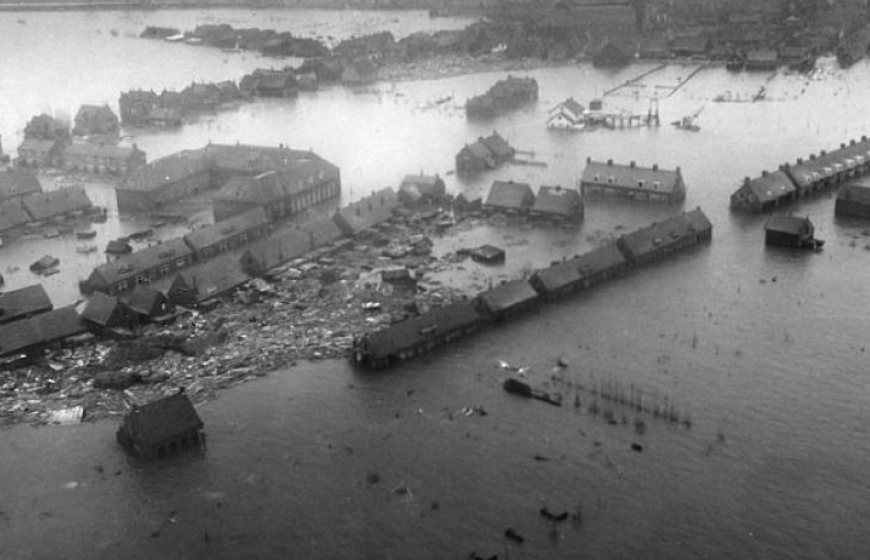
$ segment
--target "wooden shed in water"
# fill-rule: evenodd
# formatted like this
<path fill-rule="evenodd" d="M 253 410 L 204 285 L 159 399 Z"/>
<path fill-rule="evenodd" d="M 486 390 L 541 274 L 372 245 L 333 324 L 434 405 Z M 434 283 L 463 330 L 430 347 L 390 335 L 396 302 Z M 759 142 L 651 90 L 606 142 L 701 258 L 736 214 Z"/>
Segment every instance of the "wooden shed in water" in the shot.
<path fill-rule="evenodd" d="M 141 406 L 134 406 L 133 410 L 125 417 L 121 426 L 116 433 L 117 441 L 130 452 L 136 455 L 152 458 L 166 457 L 188 448 L 199 446 L 204 443 L 203 423 L 188 397 L 181 392 Z"/>

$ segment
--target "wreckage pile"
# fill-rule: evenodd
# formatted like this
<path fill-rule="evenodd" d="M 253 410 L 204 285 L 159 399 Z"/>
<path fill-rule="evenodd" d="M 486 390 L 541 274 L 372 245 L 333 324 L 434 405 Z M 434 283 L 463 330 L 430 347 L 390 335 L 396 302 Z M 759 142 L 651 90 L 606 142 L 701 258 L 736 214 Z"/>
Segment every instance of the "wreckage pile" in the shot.
<path fill-rule="evenodd" d="M 88 419 L 125 413 L 133 403 L 144 403 L 176 392 L 181 387 L 196 403 L 211 399 L 216 390 L 261 376 L 278 367 L 293 365 L 296 360 L 346 357 L 356 337 L 418 313 L 459 300 L 464 295 L 452 289 L 425 284 L 424 275 L 441 264 L 431 254 L 431 242 L 426 235 L 434 221 L 410 218 L 362 233 L 335 253 L 298 259 L 270 273 L 267 280 L 255 279 L 208 311 L 185 311 L 170 325 L 148 325 L 133 339 L 97 339 L 91 336 L 80 346 L 53 351 L 43 358 L 8 365 L 0 377 L 0 424 L 51 421 L 61 411 L 80 408 Z"/>

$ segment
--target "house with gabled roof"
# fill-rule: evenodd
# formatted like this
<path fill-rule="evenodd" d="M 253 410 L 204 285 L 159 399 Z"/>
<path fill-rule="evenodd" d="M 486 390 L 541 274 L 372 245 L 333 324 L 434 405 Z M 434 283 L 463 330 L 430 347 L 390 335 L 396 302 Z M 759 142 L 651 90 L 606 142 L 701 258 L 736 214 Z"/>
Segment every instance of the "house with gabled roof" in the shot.
<path fill-rule="evenodd" d="M 146 285 L 138 285 L 126 298 L 126 303 L 128 307 L 138 315 L 141 322 L 145 322 L 169 315 L 174 311 L 174 307 L 165 294 L 158 290 Z"/>
<path fill-rule="evenodd" d="M 108 105 L 86 105 L 81 106 L 74 119 L 73 135 L 79 136 L 94 135 L 112 135 L 117 136 L 120 132 L 120 122 L 118 118 L 109 107 Z"/>
<path fill-rule="evenodd" d="M 117 441 L 131 453 L 148 458 L 161 458 L 173 455 L 188 448 L 196 448 L 204 443 L 203 423 L 188 397 L 180 392 L 141 406 L 137 405 L 126 415 L 116 434 Z"/>
<path fill-rule="evenodd" d="M 420 202 L 429 202 L 442 199 L 446 193 L 446 185 L 439 175 L 425 175 L 421 173 L 418 175 L 406 175 L 400 185 L 398 195 L 401 200 L 406 204 L 410 204 Z"/>
<path fill-rule="evenodd" d="M 583 202 L 579 192 L 576 188 L 565 188 L 558 186 L 541 186 L 529 211 L 530 216 L 551 220 L 567 222 L 578 221 L 583 218 L 584 210 Z"/>
<path fill-rule="evenodd" d="M 30 321 L 26 320 L 17 321 L 0 325 L 0 357 L 8 356 L 31 352 L 37 349 L 41 348 L 41 335 Z"/>
<path fill-rule="evenodd" d="M 179 271 L 168 285 L 167 296 L 173 304 L 188 307 L 196 307 L 212 299 L 227 295 L 252 278 L 243 270 L 238 257 L 230 252 L 210 260 Z"/>
<path fill-rule="evenodd" d="M 95 291 L 89 296 L 81 314 L 82 318 L 97 331 L 116 329 L 130 329 L 138 325 L 138 316 L 125 304 L 115 296 L 111 296 L 99 291 Z"/>
<path fill-rule="evenodd" d="M 640 167 L 633 161 L 628 165 L 614 164 L 613 160 L 594 161 L 587 156 L 587 163 L 580 180 L 580 186 L 583 197 L 600 194 L 620 196 L 634 200 L 673 203 L 682 202 L 685 198 L 685 186 L 680 167 L 673 170 L 661 169 L 656 163 L 651 167 Z"/>
<path fill-rule="evenodd" d="M 98 265 L 83 283 L 83 289 L 90 291 L 97 290 L 112 296 L 132 290 L 139 284 L 151 284 L 182 269 L 192 265 L 194 261 L 194 253 L 183 239 L 175 238 L 129 254 L 120 256 L 116 260 Z"/>
<path fill-rule="evenodd" d="M 712 234 L 712 225 L 699 207 L 694 210 L 685 212 L 671 218 L 660 221 L 622 236 L 617 241 L 617 246 L 631 265 L 641 265 L 658 260 L 669 254 L 687 249 L 705 241 L 710 241 Z"/>
<path fill-rule="evenodd" d="M 511 181 L 502 181 L 498 180 L 493 182 L 487 197 L 482 206 L 483 210 L 494 211 L 498 211 L 517 214 L 526 213 L 533 204 L 535 199 L 535 196 L 529 184 Z"/>
<path fill-rule="evenodd" d="M 456 170 L 460 173 L 481 171 L 494 168 L 498 165 L 495 158 L 481 138 L 471 144 L 466 144 L 455 157 Z"/>
<path fill-rule="evenodd" d="M 57 162 L 65 146 L 65 140 L 57 139 L 35 138 L 26 138 L 18 148 L 18 157 L 16 161 L 18 164 L 31 167 L 53 167 Z"/>
<path fill-rule="evenodd" d="M 19 320 L 52 310 L 53 306 L 51 301 L 42 284 L 35 284 L 0 294 L 0 324 Z"/>
<path fill-rule="evenodd" d="M 211 181 L 209 165 L 201 150 L 186 150 L 153 161 L 137 169 L 115 188 L 119 212 L 133 212 L 150 210 L 179 199 L 185 198 L 205 190 L 211 187 Z"/>
<path fill-rule="evenodd" d="M 509 160 L 514 157 L 516 150 L 508 144 L 506 140 L 495 131 L 493 131 L 490 135 L 482 139 L 482 141 L 492 155 L 497 165 Z"/>
<path fill-rule="evenodd" d="M 797 199 L 797 190 L 794 183 L 787 173 L 781 170 L 771 172 L 763 171 L 761 176 L 751 179 L 747 176 L 740 187 L 731 195 L 730 203 L 731 209 L 757 213 L 769 211 Z"/>
<path fill-rule="evenodd" d="M 559 104 L 551 110 L 547 122 L 547 126 L 551 128 L 564 129 L 577 129 L 585 127 L 585 109 L 583 105 L 576 101 L 573 97 L 570 97 Z"/>
<path fill-rule="evenodd" d="M 809 218 L 789 215 L 776 214 L 769 217 L 764 224 L 764 237 L 766 245 L 797 248 L 816 248 L 816 242 L 814 238 L 815 228 Z"/>

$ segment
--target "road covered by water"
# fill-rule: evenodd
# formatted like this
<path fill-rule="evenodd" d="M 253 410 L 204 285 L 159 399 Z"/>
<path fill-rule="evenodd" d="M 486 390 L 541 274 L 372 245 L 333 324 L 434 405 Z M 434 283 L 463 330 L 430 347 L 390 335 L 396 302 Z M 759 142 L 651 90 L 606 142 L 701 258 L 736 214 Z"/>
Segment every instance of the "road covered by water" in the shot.
<path fill-rule="evenodd" d="M 701 206 L 714 224 L 713 243 L 498 327 L 389 372 L 359 373 L 343 361 L 303 363 L 227 392 L 199 408 L 209 439 L 205 454 L 151 466 L 129 461 L 114 442 L 115 420 L 64 427 L 17 427 L 0 431 L 0 530 L 7 558 L 67 557 L 466 558 L 473 551 L 484 557 L 593 558 L 779 558 L 860 557 L 869 548 L 870 492 L 863 469 L 870 455 L 866 337 L 870 224 L 834 218 L 831 195 L 801 202 L 793 212 L 811 217 L 826 245 L 823 253 L 780 252 L 762 247 L 762 217 L 731 215 L 727 198 L 743 178 L 856 138 L 869 131 L 867 62 L 843 72 L 824 59 L 816 79 L 786 74 L 730 74 L 720 68 L 706 68 L 687 80 L 698 64 L 671 64 L 606 97 L 607 106 L 646 113 L 655 97 L 663 122 L 661 127 L 557 134 L 543 127 L 550 109 L 571 94 L 582 104 L 657 65 L 636 65 L 614 74 L 579 64 L 529 71 L 541 86 L 538 104 L 490 122 L 467 122 L 462 104 L 507 74 L 493 73 L 377 84 L 360 93 L 334 87 L 291 101 L 260 102 L 204 118 L 175 132 L 132 134 L 152 158 L 212 141 L 309 147 L 341 167 L 345 200 L 353 200 L 420 170 L 443 174 L 451 191 L 484 193 L 494 178 L 571 186 L 588 157 L 681 168 L 689 188 L 684 209 Z M 5 149 L 32 113 L 90 102 L 117 103 L 117 92 L 134 87 L 182 87 L 194 79 L 232 79 L 264 63 L 248 56 L 142 41 L 125 33 L 177 15 L 98 14 L 96 21 L 62 28 L 51 14 L 27 15 L 27 27 L 44 16 L 68 49 L 37 42 L 39 59 L 10 62 L 2 103 Z M 509 249 L 505 269 L 469 269 L 473 281 L 519 273 L 679 211 L 672 207 L 589 200 L 583 225 L 572 233 L 493 225 L 436 239 L 436 255 L 486 238 Z M 509 165 L 475 180 L 448 175 L 460 146 L 495 129 L 546 167 Z M 503 363 L 522 368 L 528 381 L 565 394 L 564 407 L 516 399 L 502 390 Z M 672 408 L 691 418 L 691 426 L 677 425 L 605 397 L 617 392 L 640 392 L 662 409 Z M 353 13 L 318 13 L 324 34 L 357 28 Z M 699 132 L 679 131 L 667 123 L 699 110 Z M 58 274 L 48 286 L 55 302 L 77 297 Z M 1 249 L 4 260 L 35 249 L 23 240 Z M 232 12 L 234 25 L 264 25 L 260 15 Z M 58 88 L 50 72 L 31 72 L 35 60 L 68 79 Z M 549 521 L 539 510 L 574 513 L 564 522 Z M 4 272 L 11 287 L 34 279 Z M 503 536 L 509 527 L 525 538 L 522 545 Z M 82 63 L 65 70 L 77 48 Z M 97 235 L 115 236 L 124 221 Z M 79 275 L 91 269 L 89 263 L 73 267 Z M 750 102 L 763 87 L 764 100 Z"/>

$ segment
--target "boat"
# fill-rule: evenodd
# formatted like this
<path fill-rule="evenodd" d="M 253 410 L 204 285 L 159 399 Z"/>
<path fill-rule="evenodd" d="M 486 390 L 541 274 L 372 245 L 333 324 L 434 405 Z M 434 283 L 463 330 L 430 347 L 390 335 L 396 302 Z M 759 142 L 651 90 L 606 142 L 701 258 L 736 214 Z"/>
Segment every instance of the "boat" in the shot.
<path fill-rule="evenodd" d="M 149 228 L 144 230 L 134 232 L 129 235 L 129 238 L 135 240 L 143 239 L 152 235 L 154 232 L 152 228 Z"/>
<path fill-rule="evenodd" d="M 76 252 L 80 253 L 85 254 L 93 252 L 97 250 L 97 246 L 92 243 L 85 243 L 76 245 Z"/>
<path fill-rule="evenodd" d="M 695 122 L 697 118 L 700 114 L 703 111 L 704 106 L 693 114 L 685 116 L 678 120 L 671 123 L 678 129 L 691 131 L 696 132 L 700 130 L 700 127 Z"/>
<path fill-rule="evenodd" d="M 96 235 L 96 231 L 88 229 L 75 229 L 75 235 L 77 239 L 93 239 Z"/>
<path fill-rule="evenodd" d="M 59 265 L 60 261 L 59 259 L 50 255 L 45 255 L 33 263 L 29 267 L 31 271 L 37 274 L 47 274 L 49 270 L 54 269 Z"/>

